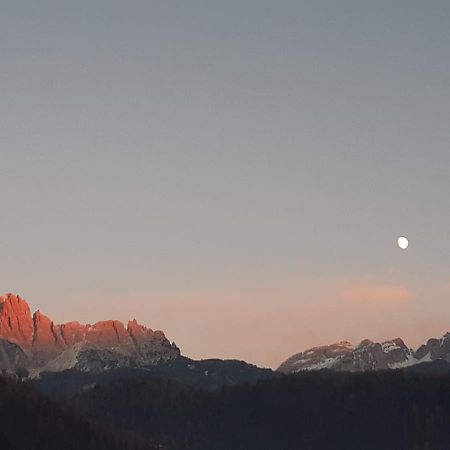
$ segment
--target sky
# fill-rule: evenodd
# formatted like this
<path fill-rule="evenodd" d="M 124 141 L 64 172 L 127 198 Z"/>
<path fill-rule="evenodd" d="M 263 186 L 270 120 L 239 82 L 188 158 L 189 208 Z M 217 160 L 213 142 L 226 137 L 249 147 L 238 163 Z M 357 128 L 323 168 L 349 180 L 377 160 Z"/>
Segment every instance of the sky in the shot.
<path fill-rule="evenodd" d="M 58 322 L 134 318 L 154 329 L 161 329 L 190 357 L 240 358 L 259 365 L 275 367 L 290 355 L 310 347 L 347 339 L 356 344 L 362 339 L 387 340 L 401 335 L 410 347 L 450 330 L 450 175 L 450 1 L 249 0 L 211 1 L 0 1 L 0 210 L 0 292 L 15 292 Z M 395 245 L 399 235 L 408 236 L 411 246 L 404 252 Z"/>

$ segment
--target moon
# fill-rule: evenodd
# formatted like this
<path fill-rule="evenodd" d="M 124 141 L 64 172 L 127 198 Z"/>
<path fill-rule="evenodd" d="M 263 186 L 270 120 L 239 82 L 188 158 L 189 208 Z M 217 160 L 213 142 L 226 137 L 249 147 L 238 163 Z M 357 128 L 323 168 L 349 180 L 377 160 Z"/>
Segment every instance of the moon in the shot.
<path fill-rule="evenodd" d="M 398 241 L 398 246 L 403 250 L 407 249 L 409 245 L 409 242 L 407 238 L 403 236 L 402 236 L 398 238 L 397 243 Z"/>

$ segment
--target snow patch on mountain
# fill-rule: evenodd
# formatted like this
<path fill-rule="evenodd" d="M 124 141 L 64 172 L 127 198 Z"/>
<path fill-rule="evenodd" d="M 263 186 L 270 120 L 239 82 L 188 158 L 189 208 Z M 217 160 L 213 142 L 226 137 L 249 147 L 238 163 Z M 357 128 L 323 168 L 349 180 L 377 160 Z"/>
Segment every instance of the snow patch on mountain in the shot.
<path fill-rule="evenodd" d="M 429 339 L 427 343 L 415 351 L 407 347 L 401 338 L 397 338 L 379 343 L 364 339 L 356 348 L 346 341 L 326 346 L 315 347 L 294 355 L 281 364 L 277 370 L 284 373 L 293 373 L 312 370 L 329 369 L 341 371 L 358 371 L 375 370 L 398 369 L 412 366 L 419 363 L 433 361 L 440 358 L 450 362 L 450 334 L 446 333 L 441 339 Z"/>

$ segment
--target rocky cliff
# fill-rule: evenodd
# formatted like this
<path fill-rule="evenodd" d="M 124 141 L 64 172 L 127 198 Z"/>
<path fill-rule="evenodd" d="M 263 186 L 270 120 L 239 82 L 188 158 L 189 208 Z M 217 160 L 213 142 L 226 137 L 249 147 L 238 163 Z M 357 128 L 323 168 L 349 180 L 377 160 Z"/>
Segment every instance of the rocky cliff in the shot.
<path fill-rule="evenodd" d="M 13 371 L 23 370 L 35 374 L 45 371 L 57 371 L 72 368 L 87 371 L 103 370 L 116 367 L 143 367 L 179 357 L 181 352 L 174 343 L 169 342 L 162 331 L 154 331 L 139 324 L 136 320 L 130 321 L 126 328 L 121 321 L 110 320 L 84 325 L 77 322 L 69 322 L 65 324 L 56 324 L 48 317 L 37 310 L 32 316 L 27 302 L 17 295 L 7 294 L 0 298 L 0 370 Z"/>

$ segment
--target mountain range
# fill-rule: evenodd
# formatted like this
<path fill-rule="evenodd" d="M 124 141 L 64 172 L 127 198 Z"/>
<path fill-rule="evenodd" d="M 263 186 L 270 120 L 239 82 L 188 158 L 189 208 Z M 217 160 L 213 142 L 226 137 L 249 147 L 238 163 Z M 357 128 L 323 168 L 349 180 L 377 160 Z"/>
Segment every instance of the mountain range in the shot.
<path fill-rule="evenodd" d="M 95 371 L 123 367 L 142 367 L 175 359 L 180 356 L 180 350 L 174 343 L 170 343 L 162 331 L 154 331 L 141 325 L 135 320 L 129 321 L 126 327 L 120 321 L 110 320 L 84 325 L 77 322 L 70 322 L 63 324 L 56 324 L 38 310 L 32 316 L 28 303 L 19 296 L 11 294 L 0 297 L 0 370 L 13 371 L 24 370 L 33 375 L 48 371 L 60 371 L 70 369 L 77 369 L 83 371 Z"/>
<path fill-rule="evenodd" d="M 328 369 L 339 371 L 350 371 L 355 372 L 359 371 L 376 370 L 396 369 L 408 367 L 423 363 L 442 360 L 450 363 L 450 333 L 447 333 L 439 339 L 432 338 L 415 350 L 408 348 L 401 338 L 397 338 L 379 343 L 366 339 L 356 346 L 347 341 L 342 341 L 335 344 L 315 347 L 293 355 L 280 365 L 277 370 L 283 373 L 294 373 L 311 370 Z"/>
<path fill-rule="evenodd" d="M 416 350 L 411 349 L 399 338 L 379 343 L 366 340 L 355 346 L 346 341 L 330 345 L 315 347 L 293 355 L 280 365 L 276 372 L 260 368 L 242 361 L 213 359 L 196 361 L 182 355 L 177 345 L 167 339 L 163 331 L 150 329 L 131 319 L 126 325 L 116 320 L 106 320 L 91 325 L 72 322 L 57 324 L 38 310 L 32 315 L 27 302 L 19 296 L 10 293 L 0 297 L 0 371 L 23 375 L 33 378 L 41 377 L 46 374 L 71 371 L 98 374 L 114 369 L 150 372 L 159 376 L 176 378 L 191 384 L 212 387 L 256 381 L 277 374 L 286 374 L 323 369 L 354 372 L 403 368 L 434 361 L 450 362 L 450 333 L 438 339 L 430 339 Z"/>

